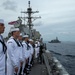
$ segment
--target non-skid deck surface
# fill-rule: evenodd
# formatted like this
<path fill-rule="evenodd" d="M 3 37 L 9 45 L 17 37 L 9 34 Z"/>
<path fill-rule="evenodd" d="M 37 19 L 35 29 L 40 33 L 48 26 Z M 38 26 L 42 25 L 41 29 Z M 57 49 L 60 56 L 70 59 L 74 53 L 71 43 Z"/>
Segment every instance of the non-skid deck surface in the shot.
<path fill-rule="evenodd" d="M 30 72 L 29 75 L 47 75 L 47 71 L 45 65 L 44 64 L 40 64 L 36 62 L 38 61 L 34 61 L 34 63 L 33 67 L 32 67 Z"/>

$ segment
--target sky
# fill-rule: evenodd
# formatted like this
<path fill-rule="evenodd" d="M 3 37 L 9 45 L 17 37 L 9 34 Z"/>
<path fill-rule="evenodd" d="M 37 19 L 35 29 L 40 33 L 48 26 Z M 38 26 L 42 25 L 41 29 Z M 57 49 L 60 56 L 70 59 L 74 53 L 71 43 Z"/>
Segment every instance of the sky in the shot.
<path fill-rule="evenodd" d="M 49 41 L 56 38 L 57 36 L 59 40 L 62 41 L 75 41 L 75 0 L 31 0 L 29 1 L 31 1 L 31 6 L 33 11 L 37 11 L 38 9 L 39 13 L 33 14 L 33 16 L 41 16 L 41 19 L 37 19 L 37 20 L 33 22 L 34 26 L 33 28 L 34 28 L 41 33 L 42 36 L 45 41 Z M 5 0 L 0 0 L 0 18 L 3 19 L 4 19 L 5 23 L 5 31 L 3 35 L 5 37 L 6 37 L 9 31 L 11 26 L 7 24 L 9 23 L 7 22 L 13 21 L 18 19 L 18 15 L 19 16 L 23 15 L 19 12 L 24 11 L 26 11 L 28 6 L 28 2 L 29 0 Z"/>

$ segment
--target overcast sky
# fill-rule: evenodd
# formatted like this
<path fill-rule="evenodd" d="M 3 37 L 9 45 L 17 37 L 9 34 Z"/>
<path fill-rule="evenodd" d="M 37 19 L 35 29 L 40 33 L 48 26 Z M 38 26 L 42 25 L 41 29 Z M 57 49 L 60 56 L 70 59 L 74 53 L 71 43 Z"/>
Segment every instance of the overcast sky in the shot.
<path fill-rule="evenodd" d="M 43 38 L 45 39 L 43 40 L 48 40 L 55 39 L 57 37 L 60 39 L 58 40 L 65 41 L 75 41 L 75 0 L 31 0 L 29 1 L 31 1 L 31 7 L 33 8 L 33 12 L 34 11 L 38 10 L 39 12 L 39 14 L 35 14 L 32 16 L 41 16 L 42 18 L 37 20 L 34 22 L 33 23 L 34 25 L 38 25 L 40 26 L 35 26 L 34 28 L 41 32 Z M 28 4 L 28 2 L 29 0 L 4 0 L 0 0 L 0 18 L 4 19 L 5 20 L 5 24 L 6 28 L 5 33 L 2 35 L 7 36 L 8 33 L 10 29 L 10 25 L 9 27 L 8 22 L 13 21 L 18 19 L 18 16 L 21 16 L 21 10 L 24 11 L 22 10 L 27 10 Z"/>

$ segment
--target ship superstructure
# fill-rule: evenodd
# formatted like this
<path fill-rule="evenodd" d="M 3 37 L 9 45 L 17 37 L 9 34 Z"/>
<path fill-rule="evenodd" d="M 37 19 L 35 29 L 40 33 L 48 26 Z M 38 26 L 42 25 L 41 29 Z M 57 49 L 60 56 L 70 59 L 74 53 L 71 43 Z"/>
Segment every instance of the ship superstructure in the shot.
<path fill-rule="evenodd" d="M 40 16 L 38 17 L 33 17 L 32 14 L 37 13 L 39 13 L 39 11 L 33 11 L 31 7 L 30 6 L 30 1 L 28 1 L 28 6 L 27 11 L 21 11 L 21 14 L 24 14 L 23 18 L 22 16 L 20 17 L 18 17 L 17 23 L 14 24 L 13 23 L 14 27 L 18 27 L 19 28 L 21 33 L 23 34 L 21 35 L 25 35 L 25 34 L 29 35 L 29 37 L 35 40 L 36 39 L 40 39 L 41 34 L 39 33 L 40 32 L 35 30 L 37 29 L 33 29 L 33 25 L 34 27 L 33 22 L 34 21 L 37 19 L 42 18 Z"/>
<path fill-rule="evenodd" d="M 19 17 L 19 21 L 20 20 L 22 19 L 24 22 L 24 24 L 21 23 L 22 26 L 19 26 L 20 30 L 23 34 L 28 34 L 30 38 L 35 39 L 39 39 L 41 35 L 40 34 L 38 31 L 35 30 L 37 29 L 33 29 L 33 25 L 34 26 L 32 22 L 37 19 L 42 17 L 33 17 L 32 14 L 40 12 L 38 11 L 32 11 L 32 8 L 30 6 L 30 1 L 28 1 L 28 6 L 27 11 L 21 11 L 21 13 L 25 15 L 26 14 L 28 16 L 21 17 L 23 16 Z M 26 22 L 28 23 L 25 23 Z"/>

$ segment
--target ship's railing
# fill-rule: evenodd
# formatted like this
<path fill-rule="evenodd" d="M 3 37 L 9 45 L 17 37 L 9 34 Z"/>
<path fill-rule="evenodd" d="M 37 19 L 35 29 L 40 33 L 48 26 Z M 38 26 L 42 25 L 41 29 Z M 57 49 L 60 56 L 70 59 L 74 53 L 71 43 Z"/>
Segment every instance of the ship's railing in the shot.
<path fill-rule="evenodd" d="M 49 52 L 51 51 L 46 50 L 42 50 L 44 51 L 43 56 L 44 62 L 46 66 L 48 73 L 48 75 L 69 75 L 69 74 L 62 65 L 57 59 L 56 57 L 52 57 L 54 56 Z"/>
<path fill-rule="evenodd" d="M 45 53 L 43 53 L 43 56 L 44 62 L 46 66 L 48 73 L 48 75 L 52 75 L 50 71 L 51 71 L 51 69 L 49 65 L 49 62 Z"/>
<path fill-rule="evenodd" d="M 56 57 L 53 57 L 53 60 L 55 64 L 57 69 L 59 70 L 59 74 L 62 75 L 69 75 L 69 74 L 66 70 L 62 65 L 60 62 L 61 61 L 58 61 Z"/>

